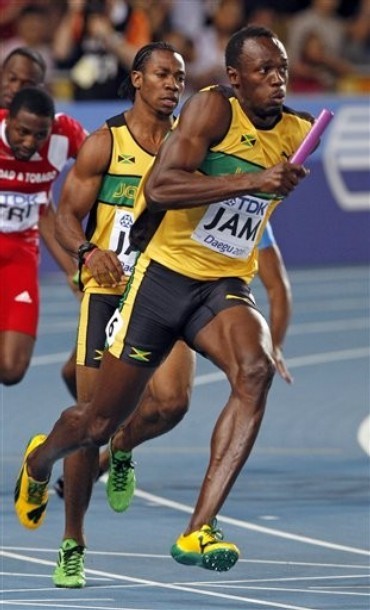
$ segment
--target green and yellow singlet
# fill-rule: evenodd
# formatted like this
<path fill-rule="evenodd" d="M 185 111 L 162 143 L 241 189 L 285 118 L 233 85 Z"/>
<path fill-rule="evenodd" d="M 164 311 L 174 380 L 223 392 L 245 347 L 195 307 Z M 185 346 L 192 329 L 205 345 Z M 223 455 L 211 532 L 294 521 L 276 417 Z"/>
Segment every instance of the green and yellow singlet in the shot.
<path fill-rule="evenodd" d="M 137 254 L 130 246 L 129 239 L 129 232 L 133 223 L 133 209 L 139 181 L 153 159 L 153 155 L 144 150 L 135 140 L 128 128 L 123 113 L 110 119 L 106 122 L 112 135 L 112 147 L 110 164 L 103 178 L 100 190 L 96 201 L 90 213 L 86 229 L 86 238 L 101 248 L 113 250 L 121 262 L 124 276 L 130 276 Z M 82 267 L 81 280 L 85 290 L 91 292 L 122 294 L 122 286 L 104 288 L 99 285 L 86 267 Z"/>
<path fill-rule="evenodd" d="M 200 280 L 210 280 L 230 276 L 239 276 L 250 282 L 257 271 L 257 246 L 269 217 L 281 199 L 264 193 L 234 197 L 205 206 L 183 210 L 167 210 L 163 216 L 158 227 L 145 241 L 145 224 L 140 222 L 140 214 L 146 208 L 143 190 L 145 178 L 139 188 L 135 214 L 139 220 L 133 229 L 142 224 L 140 238 L 146 256 L 181 274 Z M 231 106 L 231 121 L 229 129 L 222 141 L 210 148 L 198 172 L 212 176 L 261 171 L 289 158 L 295 151 L 311 127 L 309 122 L 299 117 L 288 109 L 284 109 L 281 118 L 273 128 L 264 130 L 256 128 L 247 117 L 230 88 L 219 88 L 227 97 Z M 143 216 L 148 218 L 158 216 L 150 213 Z"/>

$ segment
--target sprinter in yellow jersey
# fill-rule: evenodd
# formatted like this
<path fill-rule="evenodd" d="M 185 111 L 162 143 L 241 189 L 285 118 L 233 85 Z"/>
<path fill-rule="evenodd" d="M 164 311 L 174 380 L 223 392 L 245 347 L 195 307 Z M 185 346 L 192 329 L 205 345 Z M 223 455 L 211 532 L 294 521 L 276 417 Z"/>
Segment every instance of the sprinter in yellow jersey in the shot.
<path fill-rule="evenodd" d="M 289 194 L 306 174 L 306 169 L 287 160 L 310 127 L 309 123 L 283 109 L 288 75 L 286 51 L 272 31 L 251 25 L 231 36 L 226 50 L 226 65 L 234 95 L 230 97 L 217 89 L 199 92 L 185 104 L 177 127 L 163 145 L 144 184 L 145 207 L 133 227 L 134 245 L 142 249 L 124 294 L 122 309 L 113 316 L 108 326 L 110 350 L 104 353 L 93 397 L 88 409 L 76 407 L 64 411 L 48 437 L 34 437 L 26 452 L 18 481 L 15 505 L 20 521 L 28 527 L 36 510 L 43 514 L 47 501 L 47 484 L 54 461 L 82 447 L 94 448 L 104 445 L 136 407 L 150 378 L 178 339 L 185 339 L 188 344 L 211 359 L 226 375 L 231 387 L 230 396 L 217 422 L 212 436 L 210 461 L 194 512 L 186 529 L 172 547 L 172 556 L 180 563 L 221 571 L 230 569 L 240 556 L 236 544 L 222 540 L 215 519 L 252 449 L 261 423 L 274 371 L 272 340 L 268 325 L 256 307 L 248 284 L 256 269 L 255 250 L 269 216 L 276 203 Z M 84 260 L 86 266 L 96 257 L 91 249 Z M 119 448 L 114 437 L 111 445 L 113 453 Z M 163 242 L 163 254 L 158 241 L 159 233 Z"/>
<path fill-rule="evenodd" d="M 133 104 L 127 111 L 107 120 L 103 127 L 94 132 L 81 150 L 76 164 L 67 177 L 57 215 L 57 235 L 63 246 L 73 254 L 79 253 L 81 286 L 83 290 L 77 341 L 77 384 L 79 403 L 85 405 L 91 400 L 106 340 L 105 327 L 119 304 L 121 295 L 130 276 L 137 253 L 133 251 L 128 238 L 133 219 L 134 201 L 139 181 L 158 150 L 160 143 L 171 128 L 173 120 L 172 114 L 178 103 L 184 88 L 185 69 L 183 59 L 169 44 L 153 43 L 142 48 L 135 57 L 130 78 L 123 83 Z M 66 458 L 64 468 L 65 506 L 65 531 L 53 579 L 56 586 L 69 588 L 85 586 L 84 563 L 85 552 L 84 517 L 90 501 L 92 485 L 98 473 L 98 448 L 90 448 L 78 452 Z M 138 417 L 145 440 L 173 427 L 187 410 L 194 373 L 195 354 L 184 342 L 178 341 L 164 364 L 150 382 L 140 408 Z M 107 489 L 109 502 L 114 510 L 122 511 L 128 507 L 135 489 L 135 475 L 130 451 L 116 452 L 112 458 L 114 474 Z M 88 219 L 85 231 L 81 222 L 87 215 Z"/>

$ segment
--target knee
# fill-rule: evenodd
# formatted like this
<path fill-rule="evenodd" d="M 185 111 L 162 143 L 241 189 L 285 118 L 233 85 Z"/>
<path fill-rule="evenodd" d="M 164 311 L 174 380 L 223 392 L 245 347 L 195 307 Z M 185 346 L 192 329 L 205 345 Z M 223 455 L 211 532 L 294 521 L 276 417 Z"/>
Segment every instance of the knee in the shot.
<path fill-rule="evenodd" d="M 267 392 L 272 383 L 275 372 L 275 366 L 272 357 L 265 352 L 252 355 L 252 358 L 248 358 L 239 369 L 235 380 L 234 385 L 243 391 L 249 393 L 254 392 L 258 393 Z"/>
<path fill-rule="evenodd" d="M 266 387 L 270 387 L 272 381 L 275 374 L 276 368 L 272 356 L 267 354 L 268 353 L 264 353 L 258 357 L 255 365 L 255 369 L 254 373 L 261 384 Z"/>
<path fill-rule="evenodd" d="M 87 437 L 90 445 L 97 447 L 101 447 L 107 444 L 112 436 L 116 430 L 116 428 L 112 426 L 110 420 L 106 418 L 98 417 L 88 422 L 87 433 Z"/>
<path fill-rule="evenodd" d="M 268 389 L 271 385 L 275 372 L 275 365 L 273 360 L 271 356 L 264 352 L 255 357 L 251 365 L 249 374 L 251 382 L 259 387 Z"/>
<path fill-rule="evenodd" d="M 189 398 L 185 395 L 181 395 L 167 397 L 160 405 L 160 412 L 161 418 L 166 421 L 170 421 L 173 425 L 177 425 L 184 417 L 188 410 L 189 406 Z"/>
<path fill-rule="evenodd" d="M 153 406 L 153 410 L 152 414 L 156 419 L 160 419 L 173 427 L 180 422 L 188 411 L 190 398 L 190 392 L 178 388 L 174 388 L 160 396 L 152 396 L 151 402 Z"/>
<path fill-rule="evenodd" d="M 29 361 L 14 361 L 10 358 L 4 357 L 0 363 L 0 381 L 3 385 L 8 386 L 15 385 L 22 381 L 25 375 L 29 365 Z"/>
<path fill-rule="evenodd" d="M 63 411 L 59 419 L 65 430 L 70 430 L 72 435 L 72 431 L 78 431 L 78 435 L 80 448 L 89 448 L 93 447 L 97 448 L 107 443 L 111 434 L 107 429 L 106 420 L 93 416 L 89 403 L 85 402 L 81 402 Z"/>
<path fill-rule="evenodd" d="M 88 417 L 86 407 L 87 406 L 80 403 L 68 408 L 63 411 L 60 416 L 60 420 L 62 425 L 64 429 L 69 430 L 78 430 L 80 434 L 81 439 L 86 440 L 86 435 L 88 424 Z"/>

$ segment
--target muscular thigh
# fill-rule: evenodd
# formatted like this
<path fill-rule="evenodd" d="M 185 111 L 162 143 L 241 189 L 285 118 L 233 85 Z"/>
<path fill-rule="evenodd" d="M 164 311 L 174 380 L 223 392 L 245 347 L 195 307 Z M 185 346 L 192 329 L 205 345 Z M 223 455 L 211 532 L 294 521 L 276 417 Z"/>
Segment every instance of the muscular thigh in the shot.
<path fill-rule="evenodd" d="M 195 340 L 199 332 L 218 316 L 220 312 L 237 308 L 244 310 L 257 309 L 254 298 L 251 292 L 249 285 L 241 279 L 236 277 L 226 277 L 215 281 L 199 282 L 199 304 L 192 314 L 188 318 L 184 330 L 184 337 L 189 344 L 194 346 L 199 350 Z"/>
<path fill-rule="evenodd" d="M 112 321 L 112 332 L 110 352 L 116 357 L 144 367 L 158 366 L 167 355 L 177 339 L 184 339 L 187 344 L 199 351 L 213 357 L 213 345 L 207 345 L 207 350 L 203 348 L 203 342 L 197 340 L 201 330 L 205 328 L 223 311 L 242 310 L 243 325 L 245 321 L 259 319 L 262 326 L 262 316 L 257 314 L 254 299 L 247 284 L 239 278 L 224 278 L 214 281 L 199 281 L 174 272 L 141 256 L 138 261 L 127 292 L 124 298 L 122 309 Z M 240 329 L 236 329 L 236 337 L 240 333 Z M 256 311 L 254 316 L 247 312 Z"/>
<path fill-rule="evenodd" d="M 225 278 L 212 286 L 204 303 L 189 322 L 187 326 L 187 333 L 188 339 L 194 346 L 196 350 L 205 355 L 217 364 L 225 372 L 232 369 L 234 365 L 248 364 L 263 354 L 271 355 L 272 347 L 270 332 L 267 322 L 257 308 L 252 294 L 248 285 L 238 278 Z"/>
<path fill-rule="evenodd" d="M 222 311 L 198 333 L 195 342 L 197 348 L 209 358 L 230 377 L 239 370 L 253 364 L 262 357 L 272 361 L 272 345 L 270 331 L 267 323 L 263 317 L 258 311 L 241 306 Z"/>
<path fill-rule="evenodd" d="M 116 309 L 119 303 L 120 297 L 116 295 L 95 293 L 85 293 L 81 302 L 77 344 L 77 365 L 95 368 L 99 368 L 102 357 L 106 344 L 106 327 L 112 315 Z"/>

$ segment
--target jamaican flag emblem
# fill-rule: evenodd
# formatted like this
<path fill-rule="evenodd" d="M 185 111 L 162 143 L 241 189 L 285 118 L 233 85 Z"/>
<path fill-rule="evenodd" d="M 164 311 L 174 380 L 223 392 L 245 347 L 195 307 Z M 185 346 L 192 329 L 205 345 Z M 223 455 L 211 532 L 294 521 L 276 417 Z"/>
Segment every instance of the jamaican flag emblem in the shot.
<path fill-rule="evenodd" d="M 123 164 L 134 164 L 135 162 L 135 157 L 131 155 L 119 154 L 117 160 L 118 163 Z"/>
<path fill-rule="evenodd" d="M 250 148 L 254 146 L 256 142 L 256 137 L 253 135 L 247 134 L 243 134 L 241 137 L 241 143 L 245 145 L 246 147 Z"/>

